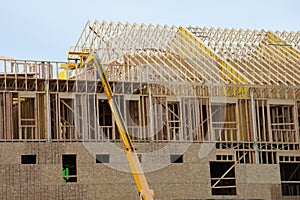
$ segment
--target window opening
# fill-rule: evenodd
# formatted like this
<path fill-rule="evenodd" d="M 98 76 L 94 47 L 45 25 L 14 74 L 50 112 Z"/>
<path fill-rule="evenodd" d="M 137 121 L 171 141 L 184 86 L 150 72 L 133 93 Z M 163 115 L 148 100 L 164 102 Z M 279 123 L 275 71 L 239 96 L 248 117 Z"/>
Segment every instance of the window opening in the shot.
<path fill-rule="evenodd" d="M 109 163 L 110 161 L 110 155 L 108 154 L 96 154 L 96 163 Z"/>
<path fill-rule="evenodd" d="M 233 162 L 229 162 L 211 161 L 210 164 L 211 188 L 212 186 L 212 195 L 236 195 L 236 189 L 235 168 L 235 163 Z"/>
<path fill-rule="evenodd" d="M 36 164 L 36 155 L 21 155 L 21 164 Z"/>
<path fill-rule="evenodd" d="M 107 100 L 104 100 L 102 99 L 98 101 L 99 119 L 99 127 L 100 125 L 99 132 L 99 138 L 102 140 L 110 140 L 115 139 L 115 134 L 114 136 L 113 132 L 112 113 Z"/>
<path fill-rule="evenodd" d="M 76 155 L 70 154 L 66 155 L 62 155 L 62 182 L 77 182 L 77 172 L 76 159 Z"/>
<path fill-rule="evenodd" d="M 284 196 L 300 196 L 300 162 L 288 163 L 281 162 L 280 165 L 281 182 L 282 194 Z"/>
<path fill-rule="evenodd" d="M 211 110 L 212 122 L 213 132 L 215 135 L 215 140 L 218 141 L 237 141 L 237 133 L 238 129 L 237 129 L 236 108 L 236 104 L 234 103 L 228 103 L 224 104 L 214 104 L 211 106 Z"/>
<path fill-rule="evenodd" d="M 183 163 L 183 155 L 170 155 L 170 162 L 173 163 Z"/>

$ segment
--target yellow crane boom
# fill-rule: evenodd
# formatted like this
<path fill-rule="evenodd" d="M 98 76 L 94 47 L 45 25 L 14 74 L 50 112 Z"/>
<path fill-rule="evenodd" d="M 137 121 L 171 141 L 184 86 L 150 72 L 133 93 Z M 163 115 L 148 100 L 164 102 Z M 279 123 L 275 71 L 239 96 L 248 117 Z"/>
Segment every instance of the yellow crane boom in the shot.
<path fill-rule="evenodd" d="M 134 178 L 136 183 L 137 189 L 138 189 L 140 198 L 144 200 L 152 200 L 154 195 L 153 191 L 149 187 L 140 163 L 135 149 L 127 129 L 127 127 L 121 114 L 119 108 L 115 99 L 109 83 L 105 75 L 105 71 L 103 67 L 100 62 L 100 60 L 96 53 L 90 53 L 85 62 L 86 64 L 90 63 L 94 63 L 94 65 L 97 69 L 106 95 L 107 97 L 110 108 L 114 117 L 125 149 L 124 149 Z"/>

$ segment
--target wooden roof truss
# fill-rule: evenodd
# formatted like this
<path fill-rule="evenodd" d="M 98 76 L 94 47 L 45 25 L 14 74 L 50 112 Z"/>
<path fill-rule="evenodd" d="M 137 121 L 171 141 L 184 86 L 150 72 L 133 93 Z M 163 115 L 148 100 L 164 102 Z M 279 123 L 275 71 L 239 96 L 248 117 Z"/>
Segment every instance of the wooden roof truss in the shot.
<path fill-rule="evenodd" d="M 98 51 L 102 64 L 107 66 L 107 73 L 110 81 L 134 81 L 167 83 L 190 83 L 215 84 L 260 85 L 277 85 L 298 86 L 300 83 L 300 61 L 299 44 L 300 32 L 275 32 L 262 30 L 222 29 L 191 27 L 184 27 L 138 24 L 106 22 L 89 21 L 86 25 L 76 45 L 70 49 L 69 59 L 79 55 L 73 52 L 81 52 L 88 53 L 92 51 Z"/>
<path fill-rule="evenodd" d="M 300 61 L 299 44 L 299 34 L 294 33 L 282 32 L 283 33 L 261 30 L 262 31 L 254 30 L 245 30 L 225 29 L 217 28 L 219 29 L 209 28 L 189 27 L 188 29 L 192 32 L 208 46 L 238 69 L 254 83 L 261 85 L 290 85 L 294 86 L 299 85 L 300 81 L 299 67 Z M 284 38 L 282 38 L 276 34 L 280 34 Z"/>

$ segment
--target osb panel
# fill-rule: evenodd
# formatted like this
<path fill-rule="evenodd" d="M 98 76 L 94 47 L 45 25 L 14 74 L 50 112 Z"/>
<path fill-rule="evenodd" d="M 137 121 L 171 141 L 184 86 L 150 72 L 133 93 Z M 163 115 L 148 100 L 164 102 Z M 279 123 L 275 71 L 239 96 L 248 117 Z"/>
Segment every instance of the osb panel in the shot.
<path fill-rule="evenodd" d="M 43 199 L 52 200 L 66 200 L 64 199 L 73 200 L 84 200 L 88 199 L 88 195 L 87 197 L 88 192 L 87 188 L 89 188 L 85 185 L 71 184 L 68 184 L 64 185 L 48 186 L 38 185 L 30 187 L 25 186 L 19 187 L 21 186 L 0 187 L 1 194 L 0 195 L 1 199 L 18 200 L 30 200 L 35 199 L 39 200 L 40 199 L 45 200 Z"/>
<path fill-rule="evenodd" d="M 237 184 L 246 184 L 250 183 L 261 184 L 280 184 L 280 172 L 279 165 L 268 165 L 264 164 L 260 165 L 252 164 L 239 164 L 241 165 L 236 165 L 236 174 Z"/>
<path fill-rule="evenodd" d="M 24 144 L 10 143 L 9 145 L 5 144 L 0 145 L 1 153 L 10 149 L 11 153 L 5 153 L 1 154 L 0 173 L 0 199 L 93 199 L 137 199 L 137 190 L 132 175 L 129 173 L 118 171 L 105 164 L 96 164 L 94 155 L 87 150 L 85 145 L 81 143 L 55 143 L 51 144 L 45 143 L 38 143 Z M 215 149 L 209 144 L 205 145 L 201 144 L 191 144 L 184 153 L 184 163 L 173 164 L 169 164 L 160 169 L 145 174 L 149 183 L 150 187 L 155 193 L 155 199 L 200 199 L 204 198 L 211 199 L 220 199 L 229 197 L 211 196 L 210 177 L 209 160 L 215 160 Z M 231 198 L 273 199 L 281 199 L 279 165 L 262 165 L 240 164 L 236 166 L 237 190 L 237 195 Z M 77 167 L 78 183 L 61 183 L 61 155 L 65 153 L 77 154 Z M 21 165 L 21 159 L 20 158 L 22 154 L 37 154 L 39 162 L 35 165 Z M 157 150 L 167 144 L 158 144 L 158 146 L 145 144 L 138 144 L 138 149 L 142 152 L 146 152 L 152 149 Z M 167 162 L 170 153 L 179 153 L 176 145 L 165 151 L 164 158 L 150 161 L 157 162 L 158 166 L 161 159 Z M 121 149 L 118 155 L 113 154 L 111 160 L 116 165 L 126 161 L 124 158 L 124 153 Z M 106 144 L 95 144 L 97 153 L 106 153 Z M 143 160 L 143 165 L 147 165 L 147 159 Z M 12 164 L 7 163 L 11 160 Z M 12 151 L 15 147 L 16 151 Z M 46 160 L 43 155 L 47 157 Z"/>
<path fill-rule="evenodd" d="M 88 199 L 93 200 L 93 199 L 110 200 L 115 200 L 119 199 L 126 200 L 131 200 L 138 199 L 138 192 L 136 188 L 135 184 L 130 183 L 124 184 L 110 184 L 102 183 L 104 184 L 94 185 L 89 185 L 88 188 L 89 193 L 88 194 Z"/>
<path fill-rule="evenodd" d="M 181 183 L 157 183 L 153 184 L 153 188 L 155 193 L 155 198 L 156 200 L 177 199 L 202 199 L 211 198 L 210 193 L 210 189 L 209 191 L 206 184 L 198 184 L 192 181 L 191 182 Z"/>
<path fill-rule="evenodd" d="M 62 165 L 60 164 L 42 164 L 44 165 L 40 165 L 40 173 L 42 185 L 54 185 L 61 184 L 62 182 Z"/>
<path fill-rule="evenodd" d="M 19 164 L 21 161 L 21 155 L 23 151 L 24 147 L 24 144 L 22 143 L 1 143 L 0 148 L 0 156 L 1 160 L 0 164 Z"/>
<path fill-rule="evenodd" d="M 267 200 L 280 199 L 280 193 L 273 194 L 271 193 L 275 191 L 272 190 L 272 186 L 273 187 L 279 186 L 275 184 L 238 184 L 237 191 L 238 196 L 239 198 L 248 199 L 262 199 Z M 280 191 L 281 190 L 277 191 L 280 192 Z M 275 197 L 277 198 L 274 198 Z"/>
<path fill-rule="evenodd" d="M 112 184 L 127 184 L 125 183 L 131 184 L 135 184 L 133 177 L 131 173 L 121 172 L 113 169 L 103 164 L 97 163 L 99 164 L 80 164 L 79 163 L 77 172 L 78 174 L 78 181 L 83 184 L 104 184 L 104 183 L 109 185 Z"/>
<path fill-rule="evenodd" d="M 41 184 L 41 179 L 39 167 L 36 165 L 27 165 L 14 164 L 10 165 L 0 165 L 0 186 L 6 187 L 9 186 L 28 186 L 37 185 Z"/>
<path fill-rule="evenodd" d="M 65 151 L 65 146 L 67 146 L 63 143 L 34 143 L 28 142 L 30 143 L 24 143 L 25 147 L 24 148 L 23 154 L 36 154 L 37 156 L 37 162 L 40 164 L 56 164 L 61 163 L 61 153 L 62 155 Z"/>

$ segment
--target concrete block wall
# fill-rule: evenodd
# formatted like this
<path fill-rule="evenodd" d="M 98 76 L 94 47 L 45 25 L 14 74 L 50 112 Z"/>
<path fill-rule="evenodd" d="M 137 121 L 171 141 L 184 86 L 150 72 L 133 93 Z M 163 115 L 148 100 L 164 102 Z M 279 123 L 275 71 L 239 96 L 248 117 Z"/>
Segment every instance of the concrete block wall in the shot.
<path fill-rule="evenodd" d="M 125 170 L 129 170 L 126 158 L 121 144 L 116 144 L 112 149 L 108 143 L 91 144 L 75 143 L 0 143 L 0 199 L 97 199 L 138 199 L 136 186 L 132 175 Z M 216 151 L 213 144 L 190 144 L 187 146 L 170 143 L 168 148 L 163 149 L 166 144 L 146 144 L 137 144 L 138 153 L 142 153 L 142 165 L 147 171 L 146 176 L 150 186 L 155 191 L 155 199 L 268 199 L 289 199 L 289 197 L 281 197 L 279 165 L 269 165 L 237 164 L 235 169 L 236 175 L 237 191 L 237 195 L 231 196 L 212 196 L 211 192 L 210 173 L 209 161 L 216 161 Z M 77 164 L 77 183 L 62 183 L 62 154 L 76 154 Z M 110 153 L 110 163 L 106 164 L 100 164 L 95 162 L 95 153 Z M 37 154 L 37 164 L 21 164 L 21 155 L 26 154 Z M 183 153 L 183 163 L 170 163 L 170 154 L 179 154 Z M 159 153 L 155 154 L 159 149 L 162 149 Z M 119 169 L 123 166 L 124 170 Z"/>

